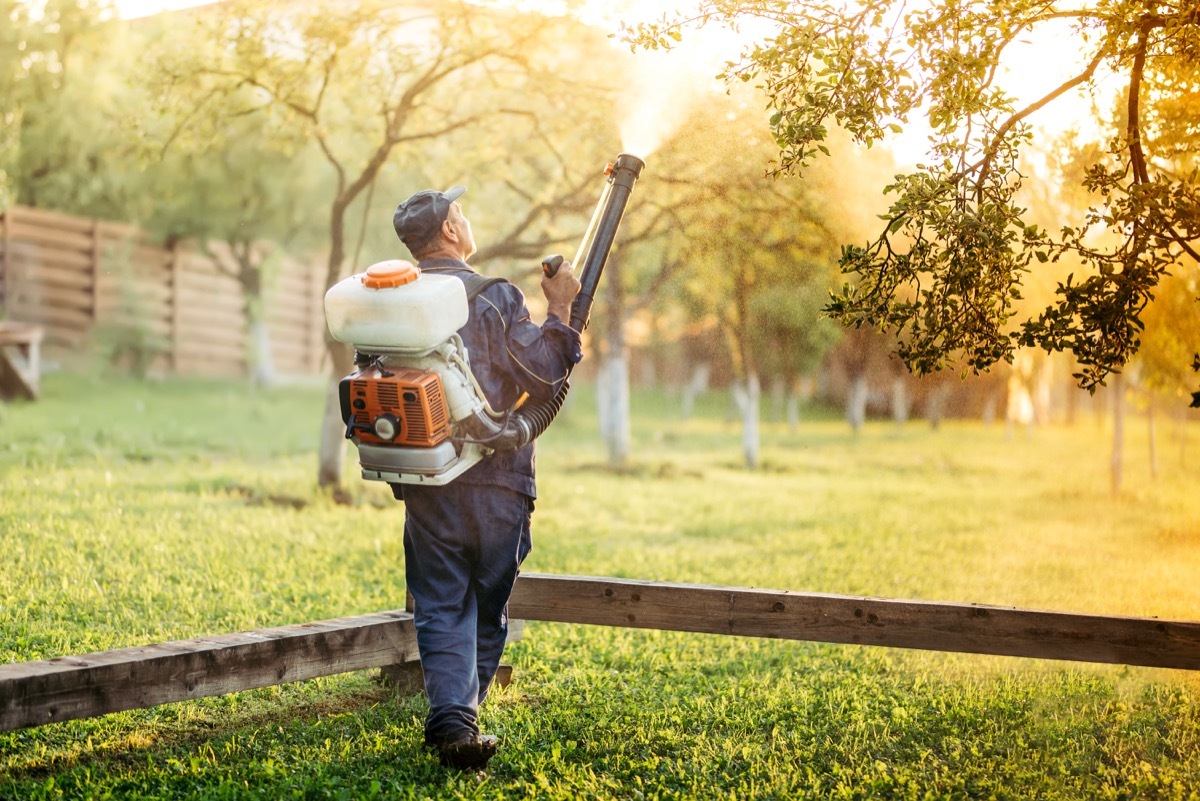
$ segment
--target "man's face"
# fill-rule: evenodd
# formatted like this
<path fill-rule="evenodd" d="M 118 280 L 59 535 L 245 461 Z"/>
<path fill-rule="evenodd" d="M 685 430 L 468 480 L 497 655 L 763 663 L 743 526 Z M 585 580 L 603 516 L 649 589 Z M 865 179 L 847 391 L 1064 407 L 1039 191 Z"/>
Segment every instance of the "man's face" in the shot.
<path fill-rule="evenodd" d="M 475 253 L 477 249 L 470 223 L 463 213 L 460 205 L 456 202 L 451 205 L 447 218 L 447 222 L 455 232 L 465 260 Z"/>

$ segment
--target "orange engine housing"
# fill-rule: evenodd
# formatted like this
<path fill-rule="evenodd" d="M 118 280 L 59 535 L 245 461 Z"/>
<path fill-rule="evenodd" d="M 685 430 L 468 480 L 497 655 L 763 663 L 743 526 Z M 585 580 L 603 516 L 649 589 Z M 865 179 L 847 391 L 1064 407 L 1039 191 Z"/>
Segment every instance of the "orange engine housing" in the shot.
<path fill-rule="evenodd" d="M 395 368 L 383 373 L 377 365 L 371 365 L 343 380 L 340 394 L 344 420 L 361 442 L 375 444 L 389 444 L 416 447 L 433 447 L 450 437 L 449 409 L 440 377 L 435 371 L 413 368 Z M 376 434 L 376 422 L 382 417 L 390 418 L 396 433 L 389 439 Z"/>

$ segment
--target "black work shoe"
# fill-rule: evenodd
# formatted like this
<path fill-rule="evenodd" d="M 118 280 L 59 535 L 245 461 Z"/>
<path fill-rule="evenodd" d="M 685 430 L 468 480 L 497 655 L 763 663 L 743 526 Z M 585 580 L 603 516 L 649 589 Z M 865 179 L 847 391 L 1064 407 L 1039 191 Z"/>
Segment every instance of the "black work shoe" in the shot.
<path fill-rule="evenodd" d="M 494 735 L 469 735 L 453 742 L 440 744 L 436 746 L 442 766 L 462 771 L 483 770 L 497 749 L 498 741 Z"/>

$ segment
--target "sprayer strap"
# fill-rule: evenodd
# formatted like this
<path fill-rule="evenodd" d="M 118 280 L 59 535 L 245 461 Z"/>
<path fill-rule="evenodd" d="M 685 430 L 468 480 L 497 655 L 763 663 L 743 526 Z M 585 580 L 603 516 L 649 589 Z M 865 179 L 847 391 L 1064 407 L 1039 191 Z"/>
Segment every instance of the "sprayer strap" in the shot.
<path fill-rule="evenodd" d="M 505 283 L 506 279 L 499 277 L 488 277 L 473 273 L 469 273 L 461 276 L 465 286 L 468 303 L 489 287 L 499 283 Z"/>

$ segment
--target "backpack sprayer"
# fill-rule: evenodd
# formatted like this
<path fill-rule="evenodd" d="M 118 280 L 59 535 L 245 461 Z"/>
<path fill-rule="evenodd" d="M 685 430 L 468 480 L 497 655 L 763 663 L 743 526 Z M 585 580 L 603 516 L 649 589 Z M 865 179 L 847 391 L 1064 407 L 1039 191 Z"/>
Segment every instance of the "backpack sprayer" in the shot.
<path fill-rule="evenodd" d="M 358 448 L 363 479 L 406 484 L 445 485 L 492 452 L 522 448 L 546 430 L 564 404 L 570 383 L 565 380 L 556 396 L 545 402 L 497 412 L 491 408 L 471 370 L 467 350 L 457 332 L 469 319 L 469 298 L 485 287 L 469 291 L 464 281 L 451 275 L 425 274 L 408 261 L 392 260 L 371 265 L 365 272 L 348 277 L 329 289 L 325 297 L 326 318 L 332 337 L 356 348 L 355 363 L 360 369 L 339 381 L 339 399 L 347 436 Z M 574 261 L 582 288 L 572 304 L 569 326 L 580 333 L 587 327 L 598 284 L 635 182 L 645 165 L 641 159 L 624 153 L 604 169 L 608 179 Z M 544 273 L 551 278 L 562 264 L 562 256 L 550 256 L 541 263 Z"/>

